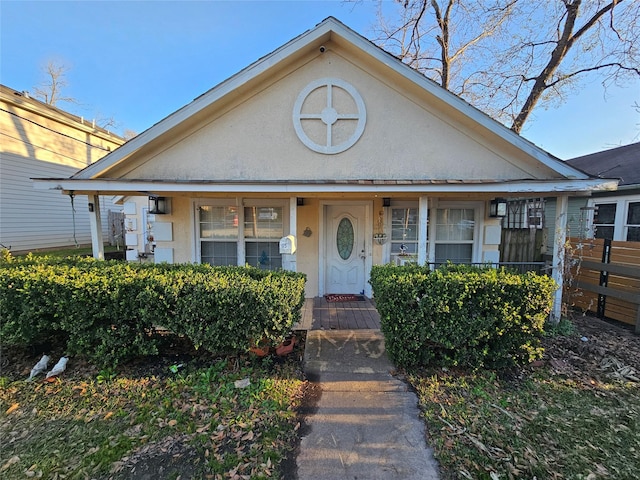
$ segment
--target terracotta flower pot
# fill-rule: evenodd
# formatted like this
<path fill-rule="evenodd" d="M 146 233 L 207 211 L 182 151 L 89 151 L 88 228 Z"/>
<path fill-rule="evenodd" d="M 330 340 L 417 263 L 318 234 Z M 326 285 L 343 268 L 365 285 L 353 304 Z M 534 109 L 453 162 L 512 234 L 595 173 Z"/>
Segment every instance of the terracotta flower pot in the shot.
<path fill-rule="evenodd" d="M 270 346 L 268 340 L 264 339 L 257 343 L 258 344 L 253 345 L 249 348 L 250 352 L 254 353 L 255 355 L 259 357 L 263 357 L 269 354 L 270 350 Z"/>
<path fill-rule="evenodd" d="M 280 356 L 283 356 L 289 354 L 293 351 L 295 344 L 295 336 L 291 336 L 293 337 L 287 339 L 280 344 L 276 349 L 276 354 Z"/>
<path fill-rule="evenodd" d="M 250 347 L 249 351 L 255 354 L 255 355 L 259 357 L 263 357 L 269 354 L 269 347 Z"/>

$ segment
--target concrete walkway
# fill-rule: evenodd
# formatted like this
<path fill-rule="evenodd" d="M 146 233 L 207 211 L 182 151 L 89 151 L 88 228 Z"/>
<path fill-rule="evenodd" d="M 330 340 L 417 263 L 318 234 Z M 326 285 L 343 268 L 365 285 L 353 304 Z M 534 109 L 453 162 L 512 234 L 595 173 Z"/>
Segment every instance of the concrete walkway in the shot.
<path fill-rule="evenodd" d="M 304 358 L 304 368 L 309 380 L 318 384 L 321 391 L 315 411 L 307 419 L 309 433 L 302 438 L 297 463 L 298 480 L 349 479 L 418 479 L 422 480 L 439 479 L 438 467 L 427 444 L 424 423 L 420 420 L 416 394 L 408 389 L 406 384 L 389 374 L 394 369 L 386 356 L 383 337 L 379 330 L 308 330 Z"/>

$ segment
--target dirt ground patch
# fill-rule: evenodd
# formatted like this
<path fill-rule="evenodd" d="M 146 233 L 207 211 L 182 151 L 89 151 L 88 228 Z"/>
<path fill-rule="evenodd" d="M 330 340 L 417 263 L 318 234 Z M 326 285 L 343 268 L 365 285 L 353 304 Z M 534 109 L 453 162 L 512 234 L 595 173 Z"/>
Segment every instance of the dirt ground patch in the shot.
<path fill-rule="evenodd" d="M 604 376 L 635 381 L 640 381 L 640 335 L 635 334 L 633 327 L 619 322 L 600 319 L 589 315 L 575 317 L 572 321 L 577 331 L 574 335 L 550 337 L 544 339 L 543 344 L 545 349 L 544 360 L 551 368 L 560 371 L 564 371 L 584 380 L 591 379 L 597 379 Z"/>

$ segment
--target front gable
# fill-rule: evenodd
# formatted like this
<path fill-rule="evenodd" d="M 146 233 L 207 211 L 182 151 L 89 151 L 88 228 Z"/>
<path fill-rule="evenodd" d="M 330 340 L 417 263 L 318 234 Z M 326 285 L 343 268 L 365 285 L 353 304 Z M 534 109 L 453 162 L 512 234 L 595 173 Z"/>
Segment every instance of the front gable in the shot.
<path fill-rule="evenodd" d="M 370 180 L 493 182 L 520 180 L 545 180 L 588 177 L 548 155 L 373 45 L 331 18 L 197 99 L 185 108 L 156 125 L 99 165 L 81 171 L 75 178 L 135 180 L 262 182 L 336 182 Z M 329 128 L 320 120 L 303 119 L 301 123 L 311 142 L 300 138 L 300 124 L 296 130 L 296 117 L 322 114 L 324 102 L 332 102 L 334 113 L 367 116 L 361 136 L 348 149 L 330 154 L 316 151 L 308 144 L 327 142 L 327 135 L 333 135 L 330 144 L 342 144 L 353 135 L 356 121 L 339 119 Z M 347 83 L 361 98 L 366 112 L 358 113 L 357 102 L 347 89 L 334 88 L 330 101 L 322 88 L 316 89 L 301 102 L 300 94 L 324 82 Z"/>

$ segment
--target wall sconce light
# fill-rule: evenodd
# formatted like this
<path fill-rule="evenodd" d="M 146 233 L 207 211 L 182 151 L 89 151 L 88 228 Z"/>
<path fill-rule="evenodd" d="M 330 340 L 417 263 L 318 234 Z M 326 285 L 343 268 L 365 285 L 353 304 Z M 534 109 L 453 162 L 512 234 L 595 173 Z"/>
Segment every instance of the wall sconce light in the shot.
<path fill-rule="evenodd" d="M 383 197 L 383 207 L 390 207 L 391 205 L 391 198 L 389 197 Z"/>
<path fill-rule="evenodd" d="M 167 202 L 165 197 L 155 196 L 149 196 L 149 209 L 148 214 L 164 214 L 168 211 L 166 209 L 167 207 Z"/>
<path fill-rule="evenodd" d="M 303 206 L 304 204 L 304 198 L 302 197 L 297 197 L 296 200 L 296 205 L 299 206 Z"/>
<path fill-rule="evenodd" d="M 503 198 L 495 198 L 490 201 L 489 217 L 495 218 L 500 217 L 505 217 L 507 214 L 507 200 Z"/>

